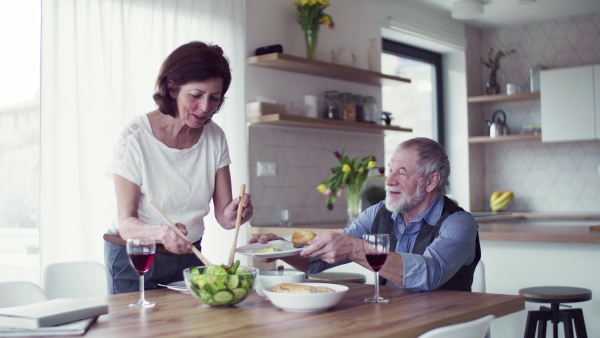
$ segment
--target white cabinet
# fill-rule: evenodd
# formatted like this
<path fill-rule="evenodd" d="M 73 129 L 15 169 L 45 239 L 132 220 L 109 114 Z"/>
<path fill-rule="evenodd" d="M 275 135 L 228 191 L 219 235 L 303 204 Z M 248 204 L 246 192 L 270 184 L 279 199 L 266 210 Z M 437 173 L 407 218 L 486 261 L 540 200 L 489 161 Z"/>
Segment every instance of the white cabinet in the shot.
<path fill-rule="evenodd" d="M 594 140 L 600 137 L 600 106 L 600 88 L 595 88 L 600 86 L 600 66 L 584 66 L 577 67 L 547 70 L 541 72 L 541 108 L 542 142 L 558 142 L 571 141 Z"/>

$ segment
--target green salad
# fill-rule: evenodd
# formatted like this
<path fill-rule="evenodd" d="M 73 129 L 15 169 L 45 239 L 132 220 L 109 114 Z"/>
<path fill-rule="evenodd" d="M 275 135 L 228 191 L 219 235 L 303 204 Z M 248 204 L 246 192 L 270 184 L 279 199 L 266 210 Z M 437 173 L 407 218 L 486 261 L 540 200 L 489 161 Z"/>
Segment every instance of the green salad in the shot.
<path fill-rule="evenodd" d="M 248 293 L 252 291 L 254 282 L 257 273 L 251 273 L 244 269 L 239 269 L 240 261 L 237 259 L 230 269 L 226 269 L 226 265 L 212 265 L 205 268 L 202 272 L 196 267 L 189 268 L 189 286 L 196 297 L 206 304 L 211 305 L 231 305 L 236 304 L 245 299 Z"/>

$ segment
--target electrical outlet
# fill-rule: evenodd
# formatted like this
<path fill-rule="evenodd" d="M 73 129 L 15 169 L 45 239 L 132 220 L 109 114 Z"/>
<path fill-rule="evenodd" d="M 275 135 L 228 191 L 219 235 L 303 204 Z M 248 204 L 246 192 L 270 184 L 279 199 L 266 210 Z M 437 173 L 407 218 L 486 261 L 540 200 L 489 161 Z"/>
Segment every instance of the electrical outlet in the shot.
<path fill-rule="evenodd" d="M 276 176 L 276 163 L 270 162 L 257 162 L 257 168 L 256 173 L 257 171 L 257 177 L 272 177 Z"/>

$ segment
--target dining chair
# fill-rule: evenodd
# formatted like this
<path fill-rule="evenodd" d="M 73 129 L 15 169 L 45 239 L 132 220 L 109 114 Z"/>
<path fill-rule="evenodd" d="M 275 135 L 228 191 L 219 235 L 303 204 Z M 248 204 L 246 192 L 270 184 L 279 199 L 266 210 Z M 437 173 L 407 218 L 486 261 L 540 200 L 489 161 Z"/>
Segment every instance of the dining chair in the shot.
<path fill-rule="evenodd" d="M 486 291 L 485 269 L 485 267 L 484 263 L 481 259 L 478 263 L 474 272 L 472 287 L 471 286 L 472 292 L 476 292 L 485 293 Z"/>
<path fill-rule="evenodd" d="M 484 338 L 490 326 L 491 322 L 495 317 L 494 315 L 489 315 L 467 322 L 436 328 L 421 335 L 417 338 Z"/>
<path fill-rule="evenodd" d="M 0 308 L 12 307 L 31 304 L 48 300 L 48 299 L 43 290 L 36 284 L 26 281 L 12 281 L 10 282 L 4 282 L 0 283 Z"/>
<path fill-rule="evenodd" d="M 106 272 L 104 265 L 95 261 L 76 261 L 72 262 L 53 263 L 45 267 L 42 280 L 42 287 L 47 295 L 48 299 L 63 298 L 82 298 L 104 296 L 108 295 Z"/>

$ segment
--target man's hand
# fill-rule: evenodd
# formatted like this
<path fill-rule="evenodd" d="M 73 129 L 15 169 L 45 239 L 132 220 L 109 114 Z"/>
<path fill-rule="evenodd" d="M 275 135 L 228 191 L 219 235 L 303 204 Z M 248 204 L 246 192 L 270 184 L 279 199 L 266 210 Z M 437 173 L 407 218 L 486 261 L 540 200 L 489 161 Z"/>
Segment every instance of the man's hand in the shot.
<path fill-rule="evenodd" d="M 318 258 L 328 263 L 333 264 L 348 260 L 354 260 L 355 257 L 361 257 L 362 245 L 361 240 L 341 233 L 333 232 L 327 232 L 316 237 L 307 243 L 308 244 L 300 253 L 301 256 L 306 257 L 313 257 Z"/>

